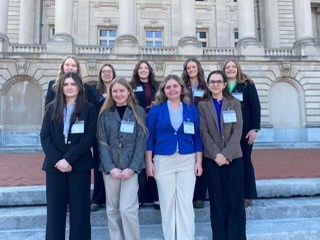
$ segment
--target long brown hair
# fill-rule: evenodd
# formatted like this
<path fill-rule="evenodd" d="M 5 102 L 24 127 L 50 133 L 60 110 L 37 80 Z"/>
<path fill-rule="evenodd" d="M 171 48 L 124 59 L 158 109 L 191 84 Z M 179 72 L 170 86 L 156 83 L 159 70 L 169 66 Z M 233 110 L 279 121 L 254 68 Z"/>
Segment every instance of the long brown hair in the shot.
<path fill-rule="evenodd" d="M 222 69 L 225 74 L 226 66 L 229 62 L 233 62 L 236 66 L 237 70 L 237 74 L 236 81 L 239 83 L 245 83 L 245 84 L 249 83 L 253 83 L 253 80 L 247 75 L 243 72 L 240 65 L 238 61 L 234 59 L 230 59 L 226 61 Z"/>
<path fill-rule="evenodd" d="M 138 106 L 138 102 L 130 85 L 126 79 L 122 77 L 116 77 L 111 83 L 109 88 L 109 92 L 108 96 L 106 100 L 101 108 L 99 115 L 99 120 L 101 116 L 106 110 L 116 106 L 116 103 L 112 97 L 112 90 L 115 84 L 120 84 L 126 88 L 129 92 L 129 95 L 127 101 L 126 100 L 127 105 L 133 112 L 138 124 L 142 127 L 145 133 L 147 134 L 148 132 L 147 128 L 139 115 L 136 110 L 136 106 Z"/>
<path fill-rule="evenodd" d="M 202 67 L 200 62 L 195 58 L 188 58 L 183 65 L 183 70 L 182 75 L 181 77 L 183 81 L 184 81 L 187 86 L 189 86 L 191 85 L 190 78 L 187 72 L 187 67 L 188 63 L 192 62 L 196 63 L 198 70 L 198 74 L 197 76 L 199 85 L 197 85 L 201 88 L 205 88 L 206 87 L 206 83 L 204 73 L 204 71 Z"/>
<path fill-rule="evenodd" d="M 156 94 L 155 99 L 152 103 L 154 105 L 158 105 L 167 100 L 167 98 L 164 92 L 164 89 L 168 81 L 172 79 L 176 81 L 181 87 L 181 93 L 180 100 L 185 103 L 188 104 L 191 102 L 189 95 L 189 91 L 186 86 L 186 85 L 182 79 L 178 76 L 174 74 L 170 75 L 168 75 L 160 84 L 158 90 Z"/>
<path fill-rule="evenodd" d="M 57 89 L 54 99 L 48 106 L 48 107 L 52 105 L 53 105 L 53 109 L 52 120 L 55 122 L 63 122 L 64 116 L 64 110 L 66 106 L 66 99 L 63 90 L 64 83 L 67 78 L 72 78 L 74 81 L 79 91 L 75 102 L 75 108 L 71 116 L 70 122 L 74 122 L 77 118 L 81 119 L 82 117 L 82 113 L 87 103 L 87 100 L 84 93 L 84 90 L 82 81 L 79 75 L 75 73 L 70 72 L 65 74 L 60 78 L 58 82 Z"/>
<path fill-rule="evenodd" d="M 155 75 L 153 69 L 148 61 L 144 60 L 141 60 L 136 64 L 133 72 L 132 79 L 130 84 L 133 89 L 135 89 L 137 86 L 142 84 L 142 83 L 139 76 L 138 71 L 140 67 L 141 64 L 144 63 L 147 65 L 149 72 L 148 78 L 148 82 L 149 82 L 153 91 L 156 91 L 158 86 L 158 84 L 156 80 L 155 79 Z"/>

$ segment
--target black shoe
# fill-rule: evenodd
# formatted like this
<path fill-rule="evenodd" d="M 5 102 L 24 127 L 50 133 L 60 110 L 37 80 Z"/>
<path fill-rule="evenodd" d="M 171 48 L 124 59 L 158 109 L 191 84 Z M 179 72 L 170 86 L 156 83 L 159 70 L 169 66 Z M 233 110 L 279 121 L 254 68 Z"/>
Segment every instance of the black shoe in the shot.
<path fill-rule="evenodd" d="M 195 200 L 197 201 L 193 201 L 193 204 L 194 208 L 199 209 L 204 208 L 204 201 L 200 200 Z"/>
<path fill-rule="evenodd" d="M 160 205 L 159 201 L 154 201 L 153 204 L 154 209 L 159 210 L 160 210 Z"/>

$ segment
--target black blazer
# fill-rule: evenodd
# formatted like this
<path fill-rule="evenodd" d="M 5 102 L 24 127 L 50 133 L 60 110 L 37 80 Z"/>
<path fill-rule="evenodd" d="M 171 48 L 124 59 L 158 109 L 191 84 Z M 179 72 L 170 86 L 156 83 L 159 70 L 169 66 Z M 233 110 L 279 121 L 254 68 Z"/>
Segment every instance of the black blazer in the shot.
<path fill-rule="evenodd" d="M 88 84 L 84 83 L 83 84 L 85 90 L 85 94 L 87 99 L 90 103 L 94 104 L 97 110 L 99 109 L 99 99 L 96 98 L 96 95 L 94 91 Z M 54 100 L 55 94 L 55 92 L 53 86 L 55 82 L 55 80 L 51 80 L 49 83 L 47 93 L 45 99 L 45 106 L 47 106 L 50 102 Z"/>
<path fill-rule="evenodd" d="M 90 170 L 93 164 L 91 151 L 90 149 L 92 146 L 95 138 L 96 132 L 97 115 L 95 106 L 88 102 L 87 105 L 82 115 L 82 119 L 77 120 L 84 120 L 84 134 L 71 134 L 71 128 L 73 123 L 70 124 L 69 134 L 68 137 L 66 145 L 63 133 L 63 123 L 54 123 L 52 120 L 53 105 L 49 105 L 48 109 L 46 110 L 41 129 L 40 135 L 42 148 L 45 154 L 44 164 L 43 162 L 42 170 L 49 172 L 60 172 L 55 168 L 55 164 L 60 160 L 64 158 L 72 167 L 72 171 L 77 171 Z"/>
<path fill-rule="evenodd" d="M 243 101 L 241 101 L 241 105 L 243 121 L 243 135 L 246 135 L 250 130 L 255 129 L 260 129 L 261 115 L 261 108 L 259 99 L 257 91 L 255 86 L 254 83 L 250 83 L 248 81 L 245 85 L 245 83 L 237 83 L 237 84 L 233 90 L 232 93 L 241 92 L 243 95 Z"/>
<path fill-rule="evenodd" d="M 134 89 L 133 90 L 136 97 L 140 106 L 144 108 L 147 113 L 149 111 L 151 106 L 146 106 L 146 92 L 144 84 L 140 83 L 142 84 L 138 84 L 137 87 L 138 87 L 142 86 L 143 90 L 144 91 L 135 91 L 136 88 Z M 151 84 L 151 96 L 150 103 L 151 101 L 151 104 L 154 99 L 156 93 L 158 89 L 159 85 L 157 83 L 157 86 L 153 89 Z"/>

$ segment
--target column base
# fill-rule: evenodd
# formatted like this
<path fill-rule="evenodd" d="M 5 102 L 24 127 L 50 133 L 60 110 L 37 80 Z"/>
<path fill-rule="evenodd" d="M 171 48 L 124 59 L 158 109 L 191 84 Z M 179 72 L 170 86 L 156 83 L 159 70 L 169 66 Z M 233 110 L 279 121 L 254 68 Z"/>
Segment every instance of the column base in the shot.
<path fill-rule="evenodd" d="M 72 36 L 66 33 L 58 33 L 48 40 L 47 45 L 47 52 L 50 53 L 61 53 L 70 54 L 74 53 L 74 40 Z"/>
<path fill-rule="evenodd" d="M 320 43 L 314 42 L 315 41 L 311 41 L 307 42 L 299 42 L 294 44 L 292 54 L 295 56 L 319 56 L 320 54 Z"/>
<path fill-rule="evenodd" d="M 115 42 L 114 49 L 114 54 L 139 54 L 139 46 L 138 41 L 136 37 L 132 35 L 126 34 L 127 35 L 122 35 L 117 38 Z"/>
<path fill-rule="evenodd" d="M 178 43 L 178 51 L 179 55 L 203 55 L 202 45 L 195 37 L 191 36 L 186 36 L 182 38 L 181 38 Z"/>
<path fill-rule="evenodd" d="M 0 52 L 8 52 L 9 42 L 10 44 L 8 37 L 4 34 L 0 33 Z"/>
<path fill-rule="evenodd" d="M 252 38 L 248 39 L 239 40 L 236 46 L 238 54 L 240 55 L 255 56 L 261 56 L 265 55 L 264 48 L 262 43 L 253 38 L 251 39 Z"/>

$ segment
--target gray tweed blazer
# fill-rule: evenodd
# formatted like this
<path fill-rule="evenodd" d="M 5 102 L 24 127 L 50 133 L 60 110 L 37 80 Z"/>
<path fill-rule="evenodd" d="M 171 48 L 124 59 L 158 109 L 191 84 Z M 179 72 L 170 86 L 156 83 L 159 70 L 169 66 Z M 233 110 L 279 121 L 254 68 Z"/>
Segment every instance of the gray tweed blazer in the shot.
<path fill-rule="evenodd" d="M 133 133 L 126 133 L 120 132 L 121 121 L 116 106 L 103 112 L 98 121 L 98 137 L 100 157 L 101 161 L 99 170 L 107 174 L 114 168 L 124 169 L 129 168 L 134 170 L 135 172 L 140 173 L 141 169 L 145 167 L 145 161 L 144 156 L 146 149 L 146 139 L 147 137 L 143 129 L 137 122 L 133 112 L 128 106 L 126 109 L 123 118 L 123 120 L 134 122 L 134 129 Z M 135 106 L 138 114 L 144 123 L 146 123 L 146 115 L 144 109 L 139 106 Z"/>
<path fill-rule="evenodd" d="M 241 107 L 240 102 L 236 99 L 231 99 L 223 98 L 221 112 L 221 135 L 220 135 L 218 126 L 218 122 L 216 110 L 212 99 L 205 101 L 200 102 L 198 106 L 199 113 L 200 119 L 200 133 L 204 147 L 204 156 L 208 158 L 214 159 L 216 158 L 216 154 L 221 153 L 230 161 L 236 158 L 242 157 L 242 153 L 240 143 L 243 123 L 242 118 Z M 227 110 L 235 110 L 236 114 L 237 122 L 233 123 L 224 123 L 223 120 L 222 111 Z"/>

